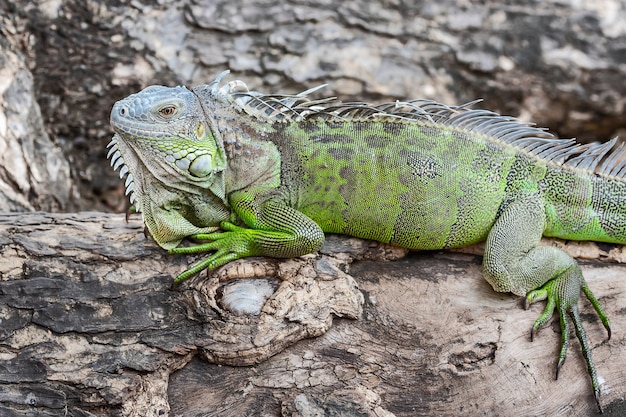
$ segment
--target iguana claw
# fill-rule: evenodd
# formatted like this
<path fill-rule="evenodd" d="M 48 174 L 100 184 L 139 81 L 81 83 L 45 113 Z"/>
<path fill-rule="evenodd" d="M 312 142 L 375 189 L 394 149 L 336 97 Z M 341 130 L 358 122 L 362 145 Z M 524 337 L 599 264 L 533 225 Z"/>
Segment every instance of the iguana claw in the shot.
<path fill-rule="evenodd" d="M 578 297 L 581 289 L 592 304 L 608 333 L 608 340 L 612 336 L 608 318 L 598 301 L 582 278 L 582 275 L 577 268 L 565 272 L 560 276 L 548 282 L 541 288 L 528 293 L 525 300 L 525 308 L 528 309 L 533 302 L 547 300 L 546 306 L 531 328 L 531 342 L 539 330 L 552 317 L 555 307 L 558 311 L 561 331 L 561 344 L 558 362 L 556 367 L 555 378 L 558 379 L 559 371 L 565 360 L 569 345 L 570 325 L 567 315 L 572 319 L 576 335 L 581 345 L 582 351 L 592 383 L 595 400 L 601 414 L 602 410 L 600 399 L 600 389 L 596 371 L 591 354 L 591 350 L 586 333 L 583 327 L 578 306 Z"/>
<path fill-rule="evenodd" d="M 177 284 L 206 269 L 213 269 L 232 261 L 242 257 L 254 255 L 254 251 L 250 247 L 252 240 L 250 236 L 256 231 L 238 226 L 228 222 L 222 222 L 220 226 L 226 232 L 219 232 L 207 234 L 198 234 L 190 236 L 190 238 L 208 242 L 192 246 L 175 248 L 169 250 L 169 254 L 194 254 L 214 251 L 216 252 L 194 265 L 180 274 L 175 278 L 175 283 Z"/>

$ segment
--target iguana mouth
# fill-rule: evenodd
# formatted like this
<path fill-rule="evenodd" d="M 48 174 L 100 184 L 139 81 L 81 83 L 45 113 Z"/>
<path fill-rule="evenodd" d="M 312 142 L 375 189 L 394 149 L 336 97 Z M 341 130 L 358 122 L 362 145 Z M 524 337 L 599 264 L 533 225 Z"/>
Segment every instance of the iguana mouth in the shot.
<path fill-rule="evenodd" d="M 126 175 L 125 186 L 125 195 L 129 196 L 129 200 L 132 206 L 137 199 L 135 193 L 135 189 L 134 176 L 130 171 L 118 147 L 120 136 L 116 133 L 107 146 L 109 150 L 107 154 L 107 159 L 110 159 L 110 163 L 114 171 L 117 171 L 118 167 L 120 169 L 119 176 L 122 180 Z M 139 206 L 136 204 L 136 210 L 139 211 Z"/>

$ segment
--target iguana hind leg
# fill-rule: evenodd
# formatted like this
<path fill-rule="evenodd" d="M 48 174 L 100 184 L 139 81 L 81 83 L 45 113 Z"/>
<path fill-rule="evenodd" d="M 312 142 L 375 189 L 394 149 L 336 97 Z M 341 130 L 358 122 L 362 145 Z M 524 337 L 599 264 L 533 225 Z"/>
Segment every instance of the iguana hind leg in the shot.
<path fill-rule="evenodd" d="M 582 290 L 594 307 L 610 336 L 610 330 L 608 318 L 584 280 L 580 267 L 574 259 L 562 250 L 554 247 L 538 246 L 546 223 L 545 209 L 542 198 L 537 194 L 529 194 L 514 200 L 502 209 L 487 238 L 483 268 L 485 277 L 496 291 L 509 292 L 526 297 L 527 308 L 535 301 L 548 300 L 544 311 L 534 323 L 531 332 L 531 340 L 542 326 L 552 317 L 555 308 L 558 311 L 561 331 L 561 347 L 556 372 L 556 378 L 565 359 L 569 342 L 570 328 L 568 314 L 574 324 L 575 330 L 581 346 L 591 380 L 595 398 L 601 413 L 599 398 L 599 385 L 589 343 L 581 321 L 578 306 L 578 299 Z"/>

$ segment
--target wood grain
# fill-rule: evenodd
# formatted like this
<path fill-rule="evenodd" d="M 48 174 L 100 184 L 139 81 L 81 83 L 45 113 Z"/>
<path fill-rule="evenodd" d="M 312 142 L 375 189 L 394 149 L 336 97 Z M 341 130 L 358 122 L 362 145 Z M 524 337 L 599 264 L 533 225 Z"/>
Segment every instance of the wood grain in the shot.
<path fill-rule="evenodd" d="M 330 236 L 320 254 L 282 261 L 256 258 L 228 265 L 209 276 L 200 276 L 178 287 L 172 287 L 172 277 L 187 266 L 192 258 L 168 256 L 144 235 L 140 220 L 125 222 L 123 216 L 96 213 L 60 214 L 0 214 L 0 318 L 0 415 L 137 416 L 303 416 L 326 415 L 370 416 L 469 415 L 540 415 L 585 416 L 597 413 L 577 340 L 573 337 L 568 358 L 557 381 L 553 380 L 560 332 L 556 323 L 549 324 L 531 344 L 528 329 L 543 307 L 538 305 L 525 312 L 519 297 L 495 293 L 481 277 L 479 246 L 466 253 L 440 251 L 412 253 L 360 239 Z M 612 320 L 613 338 L 609 341 L 586 300 L 580 303 L 602 385 L 602 402 L 608 415 L 621 415 L 626 388 L 626 296 L 626 266 L 598 260 L 583 260 L 584 274 Z M 255 277 L 276 277 L 277 289 L 257 316 L 236 315 L 220 304 L 220 287 L 232 283 L 231 278 L 243 279 Z M 597 256 L 622 249 L 618 246 L 594 249 Z"/>

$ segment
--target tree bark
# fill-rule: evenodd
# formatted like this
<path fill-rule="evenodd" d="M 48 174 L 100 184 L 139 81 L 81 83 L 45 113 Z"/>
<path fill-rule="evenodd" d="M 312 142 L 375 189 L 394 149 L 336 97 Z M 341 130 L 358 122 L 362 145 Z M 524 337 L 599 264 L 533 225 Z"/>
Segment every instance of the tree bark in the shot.
<path fill-rule="evenodd" d="M 4 416 L 200 416 L 318 416 L 510 415 L 595 415 L 595 404 L 578 343 L 573 336 L 568 358 L 557 380 L 553 380 L 560 337 L 556 319 L 530 343 L 529 328 L 543 307 L 538 305 L 525 312 L 519 297 L 495 293 L 481 277 L 481 246 L 462 252 L 441 251 L 411 253 L 382 244 L 331 235 L 320 253 L 289 260 L 254 258 L 227 265 L 207 277 L 204 273 L 176 287 L 171 279 L 196 258 L 167 255 L 145 236 L 139 219 L 124 220 L 123 215 L 33 213 L 0 216 L 1 263 L 0 268 L 0 414 Z M 596 259 L 581 260 L 585 276 L 613 322 L 613 338 L 607 341 L 605 331 L 586 300 L 580 303 L 601 384 L 604 410 L 618 413 L 626 393 L 626 336 L 623 330 L 626 319 L 626 267 L 616 262 L 626 259 L 622 246 L 575 244 L 564 245 L 572 253 Z"/>

